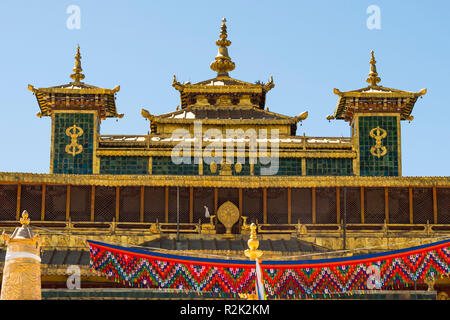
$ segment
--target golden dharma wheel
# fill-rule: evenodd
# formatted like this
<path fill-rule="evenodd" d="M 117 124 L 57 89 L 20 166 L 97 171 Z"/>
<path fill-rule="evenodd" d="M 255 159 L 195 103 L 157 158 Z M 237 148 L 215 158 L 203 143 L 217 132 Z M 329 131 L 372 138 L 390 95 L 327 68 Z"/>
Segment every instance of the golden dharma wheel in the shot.
<path fill-rule="evenodd" d="M 239 221 L 240 214 L 239 211 L 238 207 L 228 200 L 227 202 L 226 202 L 220 206 L 217 212 L 217 217 L 220 222 L 225 226 L 226 230 L 226 236 L 230 237 L 231 235 L 232 237 L 231 230 L 232 226 Z"/>

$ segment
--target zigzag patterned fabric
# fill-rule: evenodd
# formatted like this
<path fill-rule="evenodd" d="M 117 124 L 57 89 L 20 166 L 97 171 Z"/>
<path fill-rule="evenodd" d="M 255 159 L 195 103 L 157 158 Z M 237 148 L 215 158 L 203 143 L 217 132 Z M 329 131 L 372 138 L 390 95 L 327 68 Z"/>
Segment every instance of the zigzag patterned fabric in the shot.
<path fill-rule="evenodd" d="M 450 239 L 425 245 L 400 250 L 344 258 L 302 261 L 266 261 L 262 263 L 265 287 L 268 295 L 274 297 L 295 297 L 316 294 L 342 293 L 363 290 L 370 290 L 381 289 L 386 290 L 400 288 L 407 285 L 424 283 L 428 279 L 435 279 L 450 274 Z"/>
<path fill-rule="evenodd" d="M 450 274 L 450 239 L 425 245 L 381 253 L 333 259 L 309 260 L 267 260 L 260 263 L 263 274 L 264 286 L 269 299 L 302 297 L 317 294 L 345 293 L 357 290 L 396 289 L 402 286 L 422 283 L 431 278 L 435 279 Z M 180 289 L 201 292 L 215 292 L 235 296 L 240 293 L 255 293 L 255 262 L 246 260 L 231 260 L 202 258 L 163 253 L 123 247 L 89 240 L 91 268 L 105 276 L 135 287 L 173 289 Z"/>
<path fill-rule="evenodd" d="M 128 248 L 92 241 L 88 241 L 90 248 L 90 264 L 93 269 L 109 278 L 125 283 L 133 287 L 175 289 L 181 289 L 190 291 L 213 292 L 235 295 L 254 291 L 255 264 L 247 260 L 228 260 L 197 258 L 152 252 L 132 248 Z"/>

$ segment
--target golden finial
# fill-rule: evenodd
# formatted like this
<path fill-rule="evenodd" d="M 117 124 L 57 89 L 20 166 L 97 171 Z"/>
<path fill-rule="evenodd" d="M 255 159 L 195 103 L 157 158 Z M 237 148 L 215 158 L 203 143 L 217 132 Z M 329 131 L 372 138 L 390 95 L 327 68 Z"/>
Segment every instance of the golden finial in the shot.
<path fill-rule="evenodd" d="M 29 224 L 30 222 L 29 215 L 27 211 L 25 209 L 22 213 L 22 217 L 20 219 L 20 223 L 22 224 L 22 228 L 23 227 Z"/>
<path fill-rule="evenodd" d="M 244 252 L 245 256 L 246 256 L 252 260 L 256 260 L 264 253 L 260 250 L 258 250 L 259 245 L 259 241 L 257 239 L 257 235 L 256 231 L 257 227 L 253 222 L 250 226 L 250 238 L 247 243 L 249 248 L 249 249 L 245 250 Z"/>
<path fill-rule="evenodd" d="M 74 81 L 73 83 L 77 84 L 82 83 L 79 81 L 85 79 L 85 75 L 81 73 L 83 71 L 81 65 L 81 60 L 82 58 L 80 54 L 80 46 L 77 46 L 77 53 L 75 57 L 75 65 L 73 70 L 74 72 L 75 73 L 70 75 L 72 76 L 70 76 Z"/>
<path fill-rule="evenodd" d="M 216 41 L 216 45 L 219 47 L 217 56 L 216 56 L 214 61 L 210 64 L 210 68 L 214 71 L 216 71 L 218 77 L 223 76 L 228 76 L 228 71 L 234 70 L 235 66 L 234 62 L 232 62 L 229 56 L 227 47 L 231 45 L 231 41 L 227 40 L 227 34 L 226 19 L 223 17 L 220 35 L 220 39 Z"/>
<path fill-rule="evenodd" d="M 376 68 L 376 61 L 374 57 L 374 51 L 371 51 L 370 69 L 369 78 L 366 79 L 366 83 L 367 81 L 370 85 L 371 86 L 378 86 L 378 84 L 381 80 L 378 76 L 378 74 Z"/>

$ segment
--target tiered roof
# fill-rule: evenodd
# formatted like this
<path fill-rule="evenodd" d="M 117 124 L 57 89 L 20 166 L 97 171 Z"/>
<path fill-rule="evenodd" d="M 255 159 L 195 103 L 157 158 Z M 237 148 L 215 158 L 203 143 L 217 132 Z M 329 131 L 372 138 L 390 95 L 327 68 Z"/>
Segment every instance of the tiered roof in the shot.
<path fill-rule="evenodd" d="M 176 111 L 157 116 L 144 109 L 142 111 L 142 115 L 151 121 L 152 132 L 155 132 L 155 127 L 160 123 L 188 123 L 198 119 L 209 124 L 223 124 L 223 120 L 231 124 L 235 121 L 244 124 L 277 124 L 290 125 L 294 133 L 297 122 L 307 119 L 308 113 L 304 112 L 298 116 L 292 117 L 270 112 L 265 105 L 266 95 L 275 85 L 271 76 L 267 83 L 250 83 L 229 77 L 229 72 L 235 69 L 235 64 L 228 55 L 228 48 L 231 44 L 227 34 L 226 19 L 223 19 L 219 38 L 216 42 L 218 53 L 210 67 L 213 71 L 217 72 L 217 76 L 213 78 L 192 84 L 188 82 L 180 83 L 174 75 L 172 86 L 180 92 L 181 106 Z"/>
<path fill-rule="evenodd" d="M 51 116 L 53 110 L 98 110 L 101 120 L 110 117 L 123 117 L 123 113 L 118 115 L 115 102 L 115 93 L 120 90 L 120 86 L 117 86 L 113 89 L 107 89 L 94 86 L 81 82 L 86 76 L 82 73 L 80 48 L 78 45 L 75 60 L 74 72 L 70 77 L 74 80 L 67 84 L 52 87 L 35 89 L 32 85 L 28 85 L 28 89 L 35 94 L 41 111 L 36 115 L 40 117 L 45 116 Z"/>
<path fill-rule="evenodd" d="M 381 80 L 376 69 L 376 61 L 374 57 L 374 53 L 372 50 L 371 55 L 369 76 L 366 80 L 370 85 L 360 89 L 343 92 L 335 88 L 333 92 L 339 96 L 337 106 L 333 115 L 327 117 L 328 120 L 335 119 L 343 119 L 346 121 L 352 121 L 354 112 L 377 113 L 381 112 L 386 113 L 399 113 L 401 120 L 412 120 L 411 112 L 418 98 L 426 93 L 428 89 L 423 89 L 418 92 L 411 92 L 389 88 L 378 85 Z"/>
<path fill-rule="evenodd" d="M 229 71 L 234 70 L 235 64 L 228 55 L 228 48 L 231 44 L 227 34 L 226 19 L 223 19 L 219 39 L 215 42 L 218 47 L 218 53 L 214 60 L 209 67 L 218 74 L 215 78 L 210 79 L 193 84 L 189 83 L 180 84 L 175 77 L 172 86 L 180 92 L 181 104 L 181 108 L 185 108 L 198 102 L 199 97 L 205 99 L 211 106 L 220 104 L 220 98 L 226 96 L 230 98 L 226 104 L 237 106 L 242 105 L 242 97 L 248 96 L 249 100 L 247 103 L 256 108 L 264 109 L 266 93 L 274 87 L 272 76 L 266 84 L 258 82 L 254 84 L 229 77 Z"/>

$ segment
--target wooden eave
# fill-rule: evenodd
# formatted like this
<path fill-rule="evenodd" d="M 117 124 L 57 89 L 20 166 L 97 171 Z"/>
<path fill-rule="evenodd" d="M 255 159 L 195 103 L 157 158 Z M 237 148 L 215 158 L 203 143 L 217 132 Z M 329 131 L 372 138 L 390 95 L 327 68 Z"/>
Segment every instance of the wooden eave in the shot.
<path fill-rule="evenodd" d="M 361 98 L 372 98 L 380 100 L 387 98 L 391 99 L 394 98 L 402 98 L 407 99 L 407 103 L 405 107 L 399 112 L 402 120 L 407 119 L 410 115 L 415 104 L 418 98 L 426 93 L 428 89 L 423 89 L 418 92 L 410 92 L 379 86 L 373 87 L 369 86 L 361 89 L 351 91 L 343 92 L 335 88 L 333 92 L 339 96 L 337 104 L 333 117 L 336 119 L 345 119 L 345 114 L 347 113 L 348 99 Z M 372 92 L 366 92 L 371 89 L 378 91 Z"/>
<path fill-rule="evenodd" d="M 41 88 L 35 89 L 32 85 L 28 85 L 28 89 L 34 93 L 37 99 L 41 112 L 39 116 L 51 116 L 52 106 L 48 102 L 47 96 L 55 94 L 76 95 L 107 95 L 106 105 L 102 108 L 104 108 L 104 113 L 103 111 L 105 117 L 123 117 L 123 114 L 118 114 L 117 109 L 115 103 L 115 93 L 120 90 L 120 86 L 117 86 L 113 89 L 109 89 L 99 88 L 83 84 L 84 88 L 79 89 L 77 88 L 66 88 L 64 87 L 72 84 L 68 84 L 62 86 L 46 88 Z"/>
<path fill-rule="evenodd" d="M 173 87 L 180 92 L 182 108 L 187 107 L 186 101 L 186 97 L 189 93 L 190 95 L 219 94 L 258 94 L 263 96 L 263 100 L 265 100 L 265 94 L 274 87 L 273 78 L 267 84 L 254 84 L 228 77 L 217 77 L 194 84 L 182 84 L 175 79 L 175 76 L 172 85 Z M 217 81 L 230 82 L 234 84 L 215 85 L 211 85 L 207 83 Z"/>

